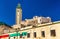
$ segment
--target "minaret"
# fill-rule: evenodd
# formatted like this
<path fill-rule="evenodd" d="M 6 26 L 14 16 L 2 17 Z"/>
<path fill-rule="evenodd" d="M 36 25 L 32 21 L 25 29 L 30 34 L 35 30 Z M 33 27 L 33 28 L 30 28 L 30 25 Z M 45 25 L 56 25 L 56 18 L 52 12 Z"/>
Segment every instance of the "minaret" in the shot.
<path fill-rule="evenodd" d="M 19 2 L 16 8 L 16 25 L 20 25 L 22 20 L 22 9 L 20 4 Z"/>

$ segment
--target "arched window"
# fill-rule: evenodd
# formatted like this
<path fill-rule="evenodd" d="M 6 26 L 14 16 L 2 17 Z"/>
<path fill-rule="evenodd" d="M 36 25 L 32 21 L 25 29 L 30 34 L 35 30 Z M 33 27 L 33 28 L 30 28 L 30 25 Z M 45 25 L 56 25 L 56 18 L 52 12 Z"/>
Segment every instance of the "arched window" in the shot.
<path fill-rule="evenodd" d="M 27 38 L 30 38 L 30 33 L 27 33 Z"/>
<path fill-rule="evenodd" d="M 36 39 L 36 32 L 34 32 L 34 36 Z"/>
<path fill-rule="evenodd" d="M 42 38 L 43 37 L 45 37 L 45 31 L 41 31 Z"/>
<path fill-rule="evenodd" d="M 50 30 L 51 34 L 51 36 L 54 36 L 55 38 L 56 34 L 55 30 Z"/>

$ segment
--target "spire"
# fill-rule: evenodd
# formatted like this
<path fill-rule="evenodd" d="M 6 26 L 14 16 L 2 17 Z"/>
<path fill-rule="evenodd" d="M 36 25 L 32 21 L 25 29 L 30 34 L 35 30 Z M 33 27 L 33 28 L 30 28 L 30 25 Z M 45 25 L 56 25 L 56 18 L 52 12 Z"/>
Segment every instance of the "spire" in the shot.
<path fill-rule="evenodd" d="M 17 8 L 21 8 L 21 4 L 19 3 L 18 2 Z"/>

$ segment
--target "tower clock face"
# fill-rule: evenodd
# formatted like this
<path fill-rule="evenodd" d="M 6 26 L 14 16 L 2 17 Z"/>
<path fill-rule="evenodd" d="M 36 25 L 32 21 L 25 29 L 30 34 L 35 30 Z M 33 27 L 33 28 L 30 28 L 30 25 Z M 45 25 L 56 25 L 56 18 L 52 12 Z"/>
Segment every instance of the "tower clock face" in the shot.
<path fill-rule="evenodd" d="M 17 12 L 20 12 L 20 9 L 17 9 Z"/>
<path fill-rule="evenodd" d="M 17 14 L 19 17 L 20 12 L 19 8 L 18 10 L 17 8 Z"/>
<path fill-rule="evenodd" d="M 16 11 L 19 12 L 19 10 Z"/>

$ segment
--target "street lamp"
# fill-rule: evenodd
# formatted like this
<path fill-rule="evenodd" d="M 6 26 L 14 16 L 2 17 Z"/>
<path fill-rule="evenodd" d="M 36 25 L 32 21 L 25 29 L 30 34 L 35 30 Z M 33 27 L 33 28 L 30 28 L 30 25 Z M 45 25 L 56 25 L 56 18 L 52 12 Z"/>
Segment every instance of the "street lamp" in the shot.
<path fill-rule="evenodd" d="M 16 28 L 17 39 L 18 39 L 18 33 L 20 29 L 21 28 Z"/>

